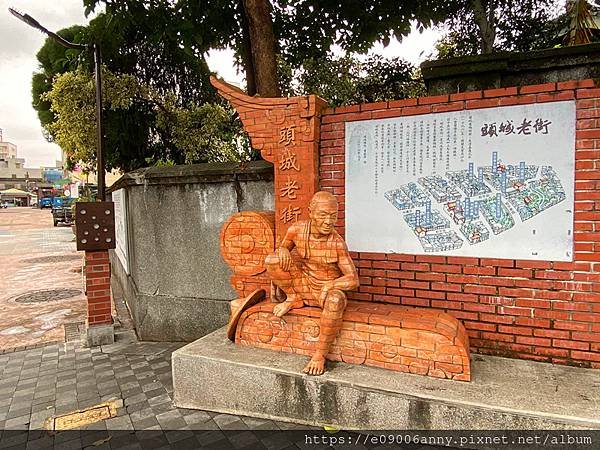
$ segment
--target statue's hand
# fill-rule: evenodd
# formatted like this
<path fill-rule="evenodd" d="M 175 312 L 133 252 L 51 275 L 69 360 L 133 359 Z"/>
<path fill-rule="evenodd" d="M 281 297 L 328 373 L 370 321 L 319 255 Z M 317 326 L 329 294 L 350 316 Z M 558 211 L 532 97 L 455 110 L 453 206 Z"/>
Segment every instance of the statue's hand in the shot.
<path fill-rule="evenodd" d="M 289 272 L 292 262 L 292 258 L 290 253 L 289 250 L 283 247 L 279 247 L 278 250 L 277 254 L 279 259 L 279 263 L 282 270 Z"/>
<path fill-rule="evenodd" d="M 332 281 L 327 281 L 322 286 L 319 300 L 321 305 L 324 305 L 324 303 L 328 295 L 329 291 L 333 289 L 334 287 L 334 282 Z"/>

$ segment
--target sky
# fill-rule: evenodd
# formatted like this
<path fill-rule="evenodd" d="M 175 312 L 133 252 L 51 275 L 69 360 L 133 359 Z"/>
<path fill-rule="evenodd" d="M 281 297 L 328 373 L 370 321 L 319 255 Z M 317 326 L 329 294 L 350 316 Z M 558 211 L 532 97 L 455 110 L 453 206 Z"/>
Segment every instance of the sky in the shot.
<path fill-rule="evenodd" d="M 18 148 L 18 156 L 26 160 L 26 167 L 53 166 L 60 157 L 60 148 L 55 144 L 48 143 L 43 136 L 37 114 L 31 104 L 31 78 L 38 66 L 35 55 L 44 43 L 45 36 L 17 19 L 7 11 L 10 6 L 22 12 L 29 14 L 49 30 L 56 31 L 76 24 L 85 25 L 88 21 L 84 15 L 83 0 L 0 0 L 0 127 L 3 131 L 3 140 L 16 144 Z M 375 45 L 372 52 L 389 57 L 401 57 L 415 64 L 422 62 L 432 53 L 435 43 L 440 36 L 440 32 L 435 30 L 427 30 L 423 33 L 413 32 L 400 43 L 393 41 L 386 49 L 381 45 Z M 233 52 L 229 50 L 211 52 L 207 59 L 210 69 L 226 80 L 240 84 L 243 78 L 236 70 L 233 64 Z"/>

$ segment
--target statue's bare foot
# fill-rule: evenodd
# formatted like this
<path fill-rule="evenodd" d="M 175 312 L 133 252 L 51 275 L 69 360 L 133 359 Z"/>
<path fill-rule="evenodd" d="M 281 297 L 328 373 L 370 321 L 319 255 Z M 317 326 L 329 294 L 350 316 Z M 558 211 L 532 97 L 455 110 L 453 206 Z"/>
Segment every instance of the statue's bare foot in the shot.
<path fill-rule="evenodd" d="M 289 296 L 287 300 L 274 306 L 273 310 L 273 314 L 277 317 L 281 317 L 283 316 L 292 309 L 299 308 L 303 306 L 302 300 L 289 299 Z"/>
<path fill-rule="evenodd" d="M 325 371 L 325 358 L 320 355 L 314 355 L 308 363 L 303 370 L 304 373 L 311 375 L 322 375 Z"/>

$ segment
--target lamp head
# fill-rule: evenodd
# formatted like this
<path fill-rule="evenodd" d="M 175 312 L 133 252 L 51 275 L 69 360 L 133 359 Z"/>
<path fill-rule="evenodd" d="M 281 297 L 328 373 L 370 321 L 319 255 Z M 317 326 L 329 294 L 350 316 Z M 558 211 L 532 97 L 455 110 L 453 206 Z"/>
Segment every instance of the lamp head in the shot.
<path fill-rule="evenodd" d="M 9 7 L 9 12 L 20 20 L 34 28 L 35 28 L 44 33 L 48 33 L 48 30 L 46 29 L 38 22 L 32 17 L 26 13 L 22 13 L 11 7 Z"/>

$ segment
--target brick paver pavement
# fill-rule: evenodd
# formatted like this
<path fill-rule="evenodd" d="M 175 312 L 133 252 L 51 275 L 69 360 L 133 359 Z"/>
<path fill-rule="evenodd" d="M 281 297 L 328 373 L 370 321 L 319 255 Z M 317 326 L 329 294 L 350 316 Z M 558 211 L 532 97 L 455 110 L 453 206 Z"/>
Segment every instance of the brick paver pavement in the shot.
<path fill-rule="evenodd" d="M 51 344 L 41 348 L 0 355 L 0 430 L 0 448 L 59 448 L 63 449 L 91 447 L 108 449 L 159 448 L 197 448 L 204 446 L 217 449 L 232 448 L 286 448 L 293 444 L 274 434 L 282 429 L 299 428 L 293 425 L 231 415 L 175 408 L 172 404 L 171 352 L 183 344 L 136 342 L 134 336 L 126 336 L 113 345 L 94 348 L 84 348 L 78 343 Z M 116 416 L 75 431 L 65 431 L 52 435 L 44 430 L 44 422 L 50 417 L 88 407 L 110 400 L 117 400 L 120 407 Z M 250 430 L 272 430 L 261 437 L 266 442 L 260 445 L 260 438 Z"/>
<path fill-rule="evenodd" d="M 51 211 L 26 208 L 0 209 L 0 352 L 12 348 L 65 340 L 64 324 L 75 324 L 85 320 L 86 304 L 82 283 L 82 254 L 76 251 L 71 228 L 67 226 L 53 227 Z M 34 302 L 21 303 L 17 300 L 23 296 L 29 296 L 24 299 Z"/>

